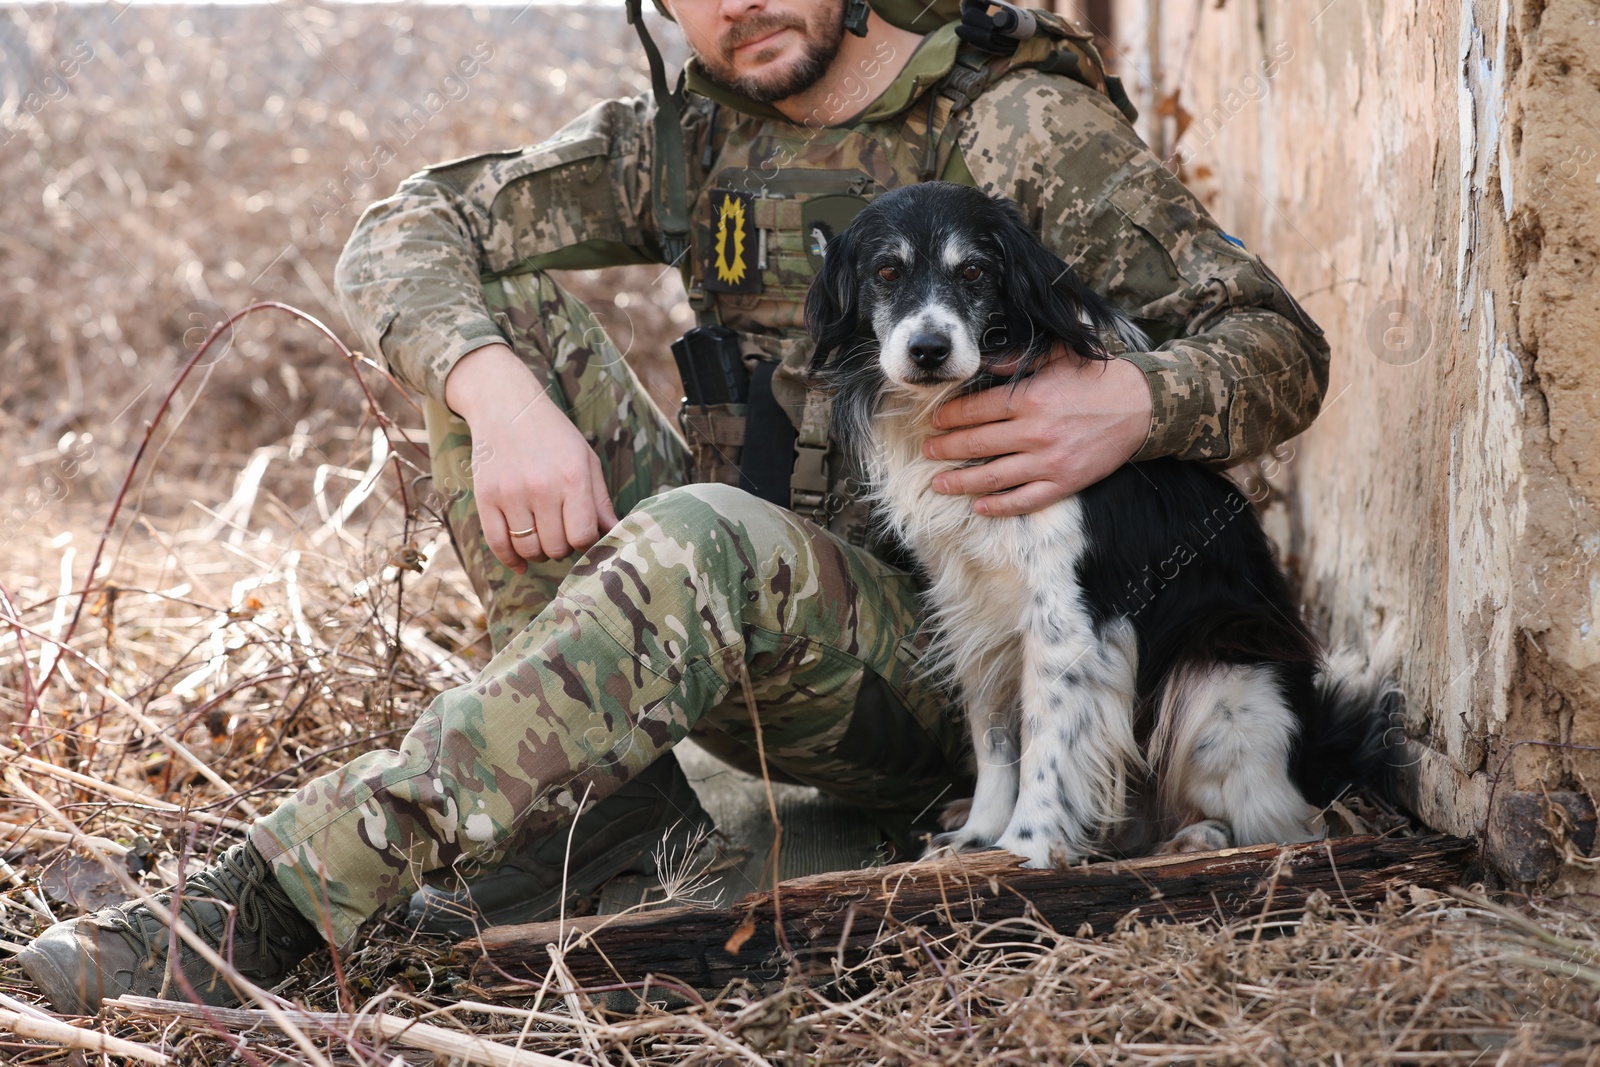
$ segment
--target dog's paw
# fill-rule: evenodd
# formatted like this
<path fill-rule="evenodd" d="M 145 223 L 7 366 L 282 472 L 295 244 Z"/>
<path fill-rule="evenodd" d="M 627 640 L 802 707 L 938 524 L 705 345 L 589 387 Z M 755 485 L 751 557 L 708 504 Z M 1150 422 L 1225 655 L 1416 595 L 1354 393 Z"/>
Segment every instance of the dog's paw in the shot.
<path fill-rule="evenodd" d="M 946 804 L 938 817 L 937 822 L 941 829 L 948 832 L 960 830 L 967 823 L 974 799 L 969 797 L 952 801 Z"/>
<path fill-rule="evenodd" d="M 994 848 L 994 843 L 987 838 L 960 830 L 937 834 L 931 837 L 928 848 L 924 854 L 925 858 L 941 855 L 982 851 Z"/>
<path fill-rule="evenodd" d="M 1233 847 L 1233 838 L 1230 826 L 1222 820 L 1210 819 L 1194 823 L 1181 829 L 1172 838 L 1156 847 L 1152 855 L 1167 855 L 1213 851 Z"/>
<path fill-rule="evenodd" d="M 1076 865 L 1089 857 L 1081 851 L 1073 848 L 1062 838 L 1034 833 L 1023 836 L 1008 832 L 995 843 L 995 847 L 1024 857 L 1023 867 L 1029 869 L 1062 869 Z"/>

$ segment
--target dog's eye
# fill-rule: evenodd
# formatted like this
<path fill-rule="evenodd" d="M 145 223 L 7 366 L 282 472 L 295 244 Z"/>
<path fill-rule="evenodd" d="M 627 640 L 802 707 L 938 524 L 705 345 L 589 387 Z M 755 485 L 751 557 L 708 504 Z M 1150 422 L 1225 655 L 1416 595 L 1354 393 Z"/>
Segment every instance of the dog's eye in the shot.
<path fill-rule="evenodd" d="M 969 282 L 973 282 L 977 280 L 982 276 L 983 272 L 982 268 L 973 264 L 968 264 L 963 268 L 962 273 L 963 279 Z"/>
<path fill-rule="evenodd" d="M 880 267 L 878 274 L 881 279 L 888 282 L 892 282 L 897 280 L 901 277 L 901 273 L 898 267 L 891 265 Z"/>

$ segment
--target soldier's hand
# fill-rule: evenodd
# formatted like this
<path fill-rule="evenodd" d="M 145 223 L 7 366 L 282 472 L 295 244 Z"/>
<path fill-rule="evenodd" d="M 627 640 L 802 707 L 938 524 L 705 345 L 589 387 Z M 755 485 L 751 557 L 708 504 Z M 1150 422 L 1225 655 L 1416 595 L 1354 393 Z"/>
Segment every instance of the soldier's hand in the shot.
<path fill-rule="evenodd" d="M 525 572 L 527 562 L 561 558 L 591 546 L 617 523 L 599 458 L 583 436 L 515 354 L 505 345 L 490 345 L 468 354 L 454 367 L 446 381 L 446 400 L 450 407 L 465 418 L 472 433 L 474 494 L 484 535 L 495 557 L 519 574 Z"/>
<path fill-rule="evenodd" d="M 1039 371 L 1016 386 L 1004 385 L 947 401 L 935 415 L 935 426 L 946 431 L 923 446 L 928 458 L 960 461 L 986 458 L 988 462 L 939 474 L 932 484 L 942 494 L 975 496 L 974 511 L 984 515 L 1005 516 L 1031 513 L 1059 501 L 1106 477 L 1136 454 L 1146 440 L 1151 426 L 1152 400 L 1143 371 L 1127 360 L 1115 359 L 1102 363 L 1086 361 L 1062 348 Z"/>

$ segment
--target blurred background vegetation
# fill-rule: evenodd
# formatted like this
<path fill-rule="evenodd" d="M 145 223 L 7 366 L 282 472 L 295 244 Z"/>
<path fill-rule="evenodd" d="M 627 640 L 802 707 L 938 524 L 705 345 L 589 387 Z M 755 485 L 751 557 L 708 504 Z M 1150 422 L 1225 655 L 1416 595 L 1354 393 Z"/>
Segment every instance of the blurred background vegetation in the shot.
<path fill-rule="evenodd" d="M 374 745 L 392 745 L 434 691 L 471 679 L 488 651 L 481 611 L 427 498 L 427 457 L 381 429 L 362 388 L 402 430 L 421 427 L 418 410 L 371 366 L 352 365 L 319 330 L 276 310 L 251 315 L 218 339 L 163 412 L 164 397 L 212 327 L 249 304 L 270 299 L 299 307 L 355 345 L 329 288 L 336 258 L 363 208 L 429 163 L 541 141 L 599 98 L 648 91 L 640 48 L 620 6 L 225 5 L 185 7 L 106 4 L 0 6 L 0 522 L 0 732 L 33 762 L 21 772 L 90 832 L 138 849 L 151 885 L 170 883 L 185 856 L 223 846 L 216 821 L 200 824 L 163 805 L 211 806 L 229 820 Z M 562 280 L 592 306 L 663 406 L 674 406 L 679 386 L 666 347 L 688 317 L 678 277 L 657 267 L 569 273 Z M 103 902 L 95 883 L 61 874 L 75 862 L 26 799 L 0 787 L 5 858 L 53 893 L 64 914 Z M 27 941 L 40 915 L 0 908 L 0 942 Z M 148 425 L 160 418 L 114 518 L 108 523 Z M 650 14 L 672 63 L 684 55 L 675 30 Z M 85 771 L 109 793 L 52 775 L 51 767 Z M 157 806 L 129 808 L 114 798 L 138 794 Z M 176 742 L 227 784 L 202 776 Z"/>
<path fill-rule="evenodd" d="M 648 91 L 640 49 L 619 7 L 356 5 L 138 6 L 49 4 L 0 8 L 0 353 L 0 461 L 54 454 L 65 434 L 93 434 L 100 460 L 138 433 L 176 371 L 211 325 L 254 300 L 276 299 L 300 306 L 354 342 L 329 289 L 333 264 L 361 210 L 428 163 L 540 141 L 599 97 Z M 225 483 L 251 449 L 298 434 L 315 438 L 359 418 L 359 390 L 328 344 L 286 317 L 258 316 L 240 325 L 225 353 L 185 390 L 184 440 L 203 448 L 175 448 L 162 469 Z M 682 329 L 681 287 L 674 274 L 637 268 L 570 275 L 564 280 L 593 305 L 661 400 L 670 404 L 677 388 L 664 342 Z M 652 14 L 659 39 L 676 47 L 677 33 Z"/>

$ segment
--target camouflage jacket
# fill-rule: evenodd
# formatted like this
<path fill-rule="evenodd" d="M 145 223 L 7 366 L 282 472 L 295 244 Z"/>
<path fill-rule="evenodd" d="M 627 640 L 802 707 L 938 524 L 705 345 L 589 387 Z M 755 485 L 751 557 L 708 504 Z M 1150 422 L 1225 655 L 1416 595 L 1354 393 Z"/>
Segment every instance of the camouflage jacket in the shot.
<path fill-rule="evenodd" d="M 929 135 L 939 84 L 962 58 L 952 24 L 926 35 L 898 78 L 874 101 L 839 100 L 838 111 L 801 123 L 716 87 L 688 68 L 692 104 L 684 121 L 693 234 L 685 283 L 719 318 L 784 363 L 773 389 L 799 428 L 804 395 L 798 370 L 808 352 L 801 309 L 825 234 L 873 192 L 932 177 L 970 184 L 1017 201 L 1051 247 L 1151 334 L 1154 350 L 1125 354 L 1146 373 L 1155 405 L 1150 434 L 1136 459 L 1173 456 L 1225 465 L 1249 459 L 1303 430 L 1316 414 L 1326 384 L 1329 351 L 1318 329 L 1261 261 L 1225 235 L 1191 193 L 1164 168 L 1108 99 L 1066 76 L 1016 68 L 1000 77 Z M 367 350 L 382 353 L 398 377 L 443 404 L 444 380 L 460 357 L 504 336 L 483 302 L 482 281 L 520 272 L 663 261 L 651 196 L 652 101 L 635 97 L 600 102 L 539 145 L 449 162 L 420 172 L 363 214 L 339 261 L 336 289 Z"/>

